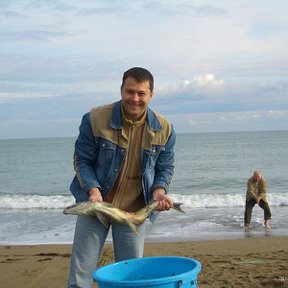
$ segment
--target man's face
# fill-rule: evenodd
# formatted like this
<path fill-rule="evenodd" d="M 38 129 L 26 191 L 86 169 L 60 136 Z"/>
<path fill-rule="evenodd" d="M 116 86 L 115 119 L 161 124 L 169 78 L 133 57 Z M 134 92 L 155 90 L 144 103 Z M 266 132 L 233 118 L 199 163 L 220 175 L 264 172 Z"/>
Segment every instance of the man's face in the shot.
<path fill-rule="evenodd" d="M 126 117 L 130 120 L 134 121 L 139 120 L 141 116 L 146 109 L 153 95 L 153 91 L 151 93 L 149 81 L 137 82 L 133 77 L 128 77 L 125 81 L 122 87 L 121 92 L 122 102 Z"/>
<path fill-rule="evenodd" d="M 262 178 L 260 174 L 256 173 L 255 172 L 254 177 L 255 182 L 259 182 L 261 179 Z"/>

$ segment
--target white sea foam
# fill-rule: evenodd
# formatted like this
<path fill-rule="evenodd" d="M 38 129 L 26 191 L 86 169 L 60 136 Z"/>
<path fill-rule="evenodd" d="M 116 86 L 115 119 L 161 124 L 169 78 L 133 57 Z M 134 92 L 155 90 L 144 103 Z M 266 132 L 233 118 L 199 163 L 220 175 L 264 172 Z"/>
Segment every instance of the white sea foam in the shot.
<path fill-rule="evenodd" d="M 0 209 L 62 209 L 74 203 L 75 201 L 72 195 L 70 196 L 62 196 L 58 195 L 52 196 L 30 195 L 0 195 Z M 173 201 L 183 203 L 183 207 L 190 208 L 203 208 L 240 207 L 244 206 L 245 202 L 245 195 L 241 194 L 228 195 L 226 194 L 208 194 L 198 193 L 200 194 L 186 195 L 174 194 L 170 194 Z M 276 193 L 269 195 L 269 204 L 272 206 L 288 206 L 288 193 Z"/>
<path fill-rule="evenodd" d="M 72 196 L 52 196 L 30 195 L 0 195 L 0 209 L 61 209 L 72 204 L 74 201 Z"/>
<path fill-rule="evenodd" d="M 234 195 L 214 193 L 209 194 L 199 193 L 200 194 L 187 195 L 171 194 L 171 196 L 175 202 L 179 202 L 183 203 L 187 207 L 199 208 L 234 207 L 241 207 L 245 205 L 245 195 L 241 194 L 232 194 Z M 269 194 L 269 205 L 274 206 L 288 206 L 288 193 L 276 193 L 272 194 Z"/>

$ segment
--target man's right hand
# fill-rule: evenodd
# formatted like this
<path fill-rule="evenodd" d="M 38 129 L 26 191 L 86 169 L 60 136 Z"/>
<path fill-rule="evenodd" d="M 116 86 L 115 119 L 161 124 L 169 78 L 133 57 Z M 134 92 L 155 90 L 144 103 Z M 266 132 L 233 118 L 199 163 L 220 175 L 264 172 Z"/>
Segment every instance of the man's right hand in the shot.
<path fill-rule="evenodd" d="M 92 202 L 102 202 L 103 200 L 100 190 L 97 188 L 91 188 L 88 192 L 89 197 L 89 201 Z"/>

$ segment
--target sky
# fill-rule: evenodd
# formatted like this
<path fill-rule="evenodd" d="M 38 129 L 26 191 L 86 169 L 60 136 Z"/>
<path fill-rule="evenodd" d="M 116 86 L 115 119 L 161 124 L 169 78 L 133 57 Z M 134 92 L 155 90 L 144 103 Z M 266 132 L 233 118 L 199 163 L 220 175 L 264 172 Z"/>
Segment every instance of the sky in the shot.
<path fill-rule="evenodd" d="M 77 136 L 82 116 L 93 107 L 106 104 L 120 100 L 120 88 L 123 72 L 132 67 L 143 67 L 151 71 L 155 80 L 155 93 L 149 106 L 167 117 L 174 125 L 176 133 L 288 130 L 288 1 L 284 0 L 198 0 L 194 1 L 182 0 L 116 0 L 0 0 L 0 138 L 20 138 Z"/>

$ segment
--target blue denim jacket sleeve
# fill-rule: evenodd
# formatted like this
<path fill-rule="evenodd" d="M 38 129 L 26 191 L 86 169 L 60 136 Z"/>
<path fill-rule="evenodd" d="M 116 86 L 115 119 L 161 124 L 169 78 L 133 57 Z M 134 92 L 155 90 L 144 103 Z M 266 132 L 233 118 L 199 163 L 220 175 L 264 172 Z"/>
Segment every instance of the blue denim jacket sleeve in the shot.
<path fill-rule="evenodd" d="M 176 134 L 172 124 L 171 127 L 171 133 L 165 146 L 161 150 L 155 166 L 155 173 L 154 182 L 152 187 L 152 191 L 156 188 L 161 187 L 168 193 L 170 184 L 174 173 L 174 159 L 175 153 L 174 149 L 176 140 Z"/>
<path fill-rule="evenodd" d="M 144 184 L 147 195 L 146 195 L 146 203 L 150 203 L 154 189 L 160 187 L 164 189 L 167 195 L 169 191 L 169 186 L 172 180 L 174 172 L 174 158 L 175 154 L 174 149 L 176 141 L 176 134 L 172 125 L 172 130 L 168 140 L 165 146 L 157 147 L 160 151 L 160 152 L 154 167 L 151 167 L 151 169 L 148 169 L 149 173 L 145 173 L 144 182 L 146 185 Z M 153 223 L 159 214 L 159 211 L 153 211 L 149 217 Z M 153 182 L 151 189 L 149 189 L 149 183 Z M 154 159 L 151 156 L 150 159 Z M 152 149 L 155 151 L 157 149 Z"/>
<path fill-rule="evenodd" d="M 158 145 L 152 147 L 151 151 L 145 151 L 145 159 L 147 156 L 147 163 L 142 163 L 145 165 L 143 179 L 143 183 L 145 200 L 147 204 L 152 200 L 152 194 L 155 189 L 160 187 L 164 189 L 167 195 L 169 191 L 169 186 L 172 180 L 174 172 L 174 158 L 175 154 L 174 150 L 176 139 L 176 135 L 173 126 L 172 127 L 171 132 L 165 145 L 166 146 Z"/>
<path fill-rule="evenodd" d="M 88 191 L 93 187 L 97 187 L 101 189 L 100 185 L 96 177 L 94 167 L 97 157 L 97 147 L 90 122 L 90 112 L 84 115 L 79 129 L 80 131 L 79 135 L 75 143 L 74 162 L 74 168 L 76 173 L 76 177 L 80 185 L 82 197 L 86 196 Z"/>

